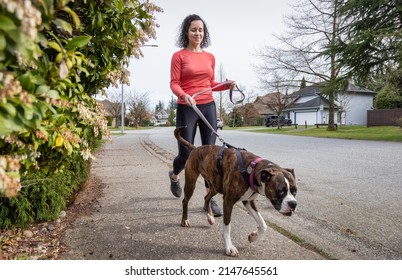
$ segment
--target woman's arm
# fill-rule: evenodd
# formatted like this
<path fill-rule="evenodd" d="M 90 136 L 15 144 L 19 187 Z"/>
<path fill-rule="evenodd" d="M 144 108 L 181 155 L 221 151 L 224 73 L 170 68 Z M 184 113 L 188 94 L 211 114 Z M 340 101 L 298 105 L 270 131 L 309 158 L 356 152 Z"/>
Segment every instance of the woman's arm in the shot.
<path fill-rule="evenodd" d="M 182 68 L 181 57 L 176 52 L 172 57 L 171 61 L 170 76 L 171 76 L 170 83 L 170 87 L 173 93 L 179 98 L 183 100 L 185 99 L 186 94 L 181 87 L 180 76 L 181 78 L 181 66 Z"/>

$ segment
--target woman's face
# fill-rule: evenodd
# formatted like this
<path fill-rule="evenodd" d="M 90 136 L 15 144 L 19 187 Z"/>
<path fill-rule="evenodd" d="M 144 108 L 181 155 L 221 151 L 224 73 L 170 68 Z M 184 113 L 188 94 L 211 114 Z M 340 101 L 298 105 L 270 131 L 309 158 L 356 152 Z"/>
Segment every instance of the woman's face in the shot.
<path fill-rule="evenodd" d="M 188 32 L 189 45 L 195 47 L 199 46 L 201 43 L 203 39 L 204 35 L 204 26 L 202 21 L 200 20 L 195 20 L 191 22 Z"/>

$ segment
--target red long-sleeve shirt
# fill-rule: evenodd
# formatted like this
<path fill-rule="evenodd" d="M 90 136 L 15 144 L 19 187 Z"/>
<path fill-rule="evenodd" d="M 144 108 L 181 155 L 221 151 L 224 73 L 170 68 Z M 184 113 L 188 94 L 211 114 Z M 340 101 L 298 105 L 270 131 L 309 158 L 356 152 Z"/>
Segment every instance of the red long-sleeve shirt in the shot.
<path fill-rule="evenodd" d="M 186 104 L 184 100 L 185 95 L 188 94 L 191 96 L 206 89 L 216 86 L 220 82 L 216 82 L 214 77 L 215 67 L 215 58 L 211 53 L 203 51 L 204 52 L 193 52 L 186 49 L 183 49 L 173 54 L 171 61 L 171 77 L 170 86 L 172 91 L 178 98 L 177 103 L 182 104 Z M 212 91 L 210 90 L 195 97 L 196 104 L 205 104 L 213 101 Z M 227 85 L 225 84 L 212 90 L 215 91 L 220 91 L 228 89 Z"/>

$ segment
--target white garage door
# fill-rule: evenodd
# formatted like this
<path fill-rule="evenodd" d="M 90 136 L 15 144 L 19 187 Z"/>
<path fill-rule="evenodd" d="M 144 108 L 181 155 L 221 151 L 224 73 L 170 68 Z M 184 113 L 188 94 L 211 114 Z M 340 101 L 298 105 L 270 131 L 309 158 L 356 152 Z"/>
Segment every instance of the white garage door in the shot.
<path fill-rule="evenodd" d="M 295 112 L 295 115 L 296 123 L 300 125 L 304 125 L 306 121 L 307 123 L 307 125 L 315 125 L 313 124 L 317 123 L 317 111 L 313 111 L 315 112 Z"/>

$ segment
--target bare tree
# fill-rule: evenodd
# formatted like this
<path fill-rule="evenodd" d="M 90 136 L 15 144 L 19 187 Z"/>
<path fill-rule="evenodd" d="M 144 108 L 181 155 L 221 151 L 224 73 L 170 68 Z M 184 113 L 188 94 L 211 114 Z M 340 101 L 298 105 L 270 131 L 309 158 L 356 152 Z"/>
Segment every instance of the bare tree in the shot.
<path fill-rule="evenodd" d="M 277 123 L 277 127 L 279 130 L 281 126 L 280 117 L 285 110 L 291 107 L 294 103 L 294 99 L 292 98 L 287 94 L 283 94 L 279 92 L 275 92 L 270 94 L 270 101 L 266 104 L 269 108 L 275 112 L 278 120 Z"/>
<path fill-rule="evenodd" d="M 151 120 L 150 107 L 150 103 L 149 92 L 139 93 L 134 92 L 130 92 L 127 94 L 127 98 L 128 112 L 129 110 L 128 116 L 130 120 L 131 125 L 137 126 L 143 126 L 145 122 L 149 121 Z"/>
<path fill-rule="evenodd" d="M 217 100 L 219 116 L 222 120 L 224 117 L 226 109 L 225 108 L 225 104 L 227 104 L 228 100 L 228 95 L 223 91 L 219 91 Z M 223 66 L 221 63 L 219 66 L 218 74 L 220 83 L 226 80 L 226 78 Z"/>
<path fill-rule="evenodd" d="M 232 99 L 233 103 L 228 101 L 227 104 L 227 109 L 232 111 L 232 115 L 235 114 L 239 114 L 244 120 L 243 124 L 251 124 L 250 120 L 254 119 L 259 116 L 255 114 L 254 107 L 250 104 L 255 101 L 257 95 L 256 95 L 254 91 L 248 91 L 246 87 L 238 83 L 237 86 L 244 96 L 235 89 L 232 93 Z M 242 97 L 244 99 L 241 101 Z"/>
<path fill-rule="evenodd" d="M 346 94 L 343 92 L 338 92 L 335 97 L 337 102 L 338 102 L 339 121 L 339 125 L 341 128 L 344 117 L 346 120 L 347 115 L 350 110 L 349 104 L 355 94 Z"/>
<path fill-rule="evenodd" d="M 281 86 L 294 87 L 298 87 L 304 79 L 308 83 L 325 82 L 325 87 L 323 93 L 328 97 L 330 105 L 329 110 L 329 119 L 328 130 L 335 130 L 334 119 L 334 101 L 335 93 L 340 90 L 338 81 L 344 78 L 344 69 L 337 64 L 336 53 L 332 47 L 340 36 L 339 31 L 339 27 L 343 24 L 343 20 L 339 16 L 337 10 L 338 0 L 302 0 L 291 6 L 294 8 L 294 15 L 286 16 L 285 21 L 287 28 L 286 32 L 281 35 L 275 35 L 277 42 L 271 46 L 266 45 L 255 54 L 261 59 L 261 64 L 256 66 L 256 70 L 261 82 L 264 87 L 271 87 L 276 83 L 280 82 Z"/>
<path fill-rule="evenodd" d="M 110 102 L 106 108 L 105 108 L 108 113 L 113 117 L 115 125 L 115 127 L 118 127 L 119 122 L 121 118 L 121 92 L 115 91 L 110 91 L 108 92 L 107 93 L 107 98 Z"/>

